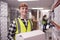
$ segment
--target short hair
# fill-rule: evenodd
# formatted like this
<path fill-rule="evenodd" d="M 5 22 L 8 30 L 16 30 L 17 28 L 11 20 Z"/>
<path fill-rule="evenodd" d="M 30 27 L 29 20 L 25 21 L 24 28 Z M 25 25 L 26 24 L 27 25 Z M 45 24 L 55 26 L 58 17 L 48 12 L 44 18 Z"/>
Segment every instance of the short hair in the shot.
<path fill-rule="evenodd" d="M 42 16 L 45 17 L 47 17 L 47 15 Z"/>
<path fill-rule="evenodd" d="M 27 7 L 28 9 L 28 4 L 26 3 L 22 3 L 19 5 L 19 9 L 22 7 Z"/>

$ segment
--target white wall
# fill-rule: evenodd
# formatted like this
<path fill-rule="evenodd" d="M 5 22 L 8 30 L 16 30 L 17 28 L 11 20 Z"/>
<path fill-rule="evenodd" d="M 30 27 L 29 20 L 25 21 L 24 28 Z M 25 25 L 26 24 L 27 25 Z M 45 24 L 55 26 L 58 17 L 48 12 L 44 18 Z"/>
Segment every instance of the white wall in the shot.
<path fill-rule="evenodd" d="M 47 15 L 47 19 L 49 16 L 49 11 L 47 10 L 41 10 L 42 16 Z"/>

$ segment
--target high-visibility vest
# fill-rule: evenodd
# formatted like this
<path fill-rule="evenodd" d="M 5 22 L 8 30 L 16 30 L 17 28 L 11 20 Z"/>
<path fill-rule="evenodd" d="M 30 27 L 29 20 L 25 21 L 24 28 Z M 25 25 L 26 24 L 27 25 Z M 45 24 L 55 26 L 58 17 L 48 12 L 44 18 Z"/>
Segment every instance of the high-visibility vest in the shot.
<path fill-rule="evenodd" d="M 16 21 L 16 27 L 17 28 L 15 33 L 18 34 L 18 33 L 30 32 L 31 31 L 31 23 L 30 20 L 28 20 L 27 30 L 23 22 L 20 18 L 18 18 L 18 22 Z M 18 26 L 18 24 L 20 25 Z M 19 23 L 18 23 L 19 22 Z"/>
<path fill-rule="evenodd" d="M 45 22 L 43 19 L 42 24 L 46 24 L 46 20 Z"/>

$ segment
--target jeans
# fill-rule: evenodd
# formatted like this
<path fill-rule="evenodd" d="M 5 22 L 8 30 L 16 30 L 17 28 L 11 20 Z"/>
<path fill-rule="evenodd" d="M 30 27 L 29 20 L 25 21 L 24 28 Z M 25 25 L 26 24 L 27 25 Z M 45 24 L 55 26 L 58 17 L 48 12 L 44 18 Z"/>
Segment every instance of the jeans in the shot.
<path fill-rule="evenodd" d="M 43 31 L 44 33 L 46 29 L 46 25 L 43 25 Z"/>

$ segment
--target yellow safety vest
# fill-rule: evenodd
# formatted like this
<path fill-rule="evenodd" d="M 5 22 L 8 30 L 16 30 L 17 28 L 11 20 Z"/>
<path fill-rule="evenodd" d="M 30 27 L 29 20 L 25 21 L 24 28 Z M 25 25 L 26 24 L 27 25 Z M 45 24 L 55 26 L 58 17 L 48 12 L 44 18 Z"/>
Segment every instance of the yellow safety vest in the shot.
<path fill-rule="evenodd" d="M 17 29 L 15 33 L 18 34 L 19 32 L 20 31 L 20 33 L 29 32 L 31 31 L 31 23 L 29 19 L 28 21 L 27 30 L 23 22 L 20 18 L 18 18 L 19 24 L 19 26 L 18 25 L 18 24 L 16 20 L 16 27 Z M 19 28 L 17 28 L 20 26 L 20 29 L 21 30 L 18 30 Z"/>
<path fill-rule="evenodd" d="M 42 21 L 42 24 L 46 24 L 46 22 L 44 21 Z"/>

